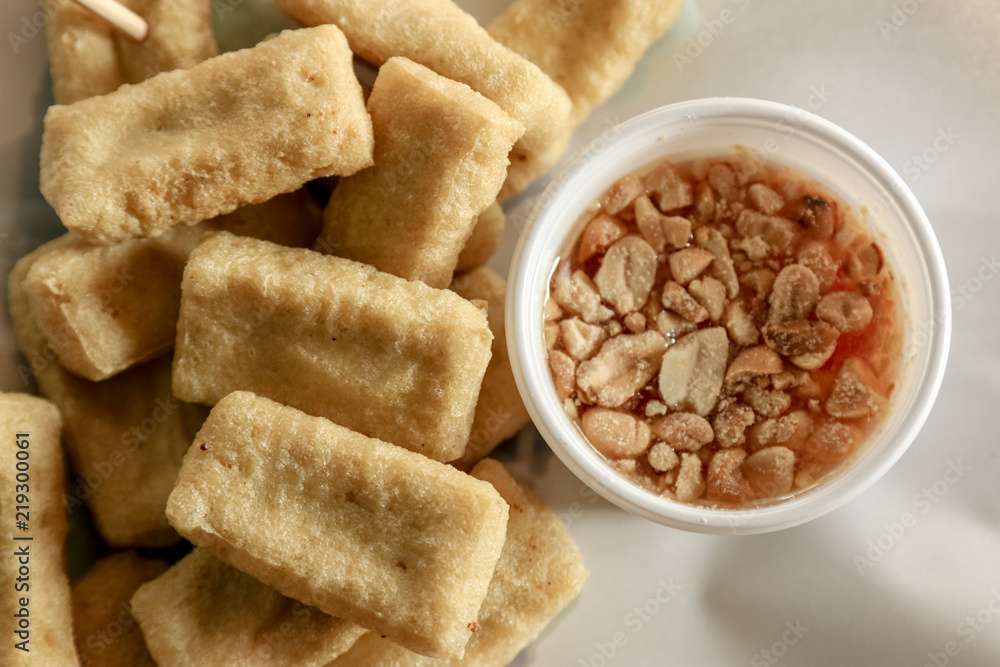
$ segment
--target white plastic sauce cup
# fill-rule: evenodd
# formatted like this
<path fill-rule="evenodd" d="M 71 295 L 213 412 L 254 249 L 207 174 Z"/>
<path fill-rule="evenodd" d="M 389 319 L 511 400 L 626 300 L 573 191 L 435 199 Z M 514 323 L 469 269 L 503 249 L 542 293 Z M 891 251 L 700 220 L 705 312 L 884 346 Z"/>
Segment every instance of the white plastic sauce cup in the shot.
<path fill-rule="evenodd" d="M 712 98 L 672 104 L 637 116 L 607 131 L 567 167 L 540 197 L 515 249 L 509 276 L 506 317 L 510 357 L 517 386 L 536 427 L 557 456 L 581 480 L 611 502 L 639 516 L 672 527 L 703 533 L 754 534 L 795 526 L 818 517 L 846 503 L 877 481 L 904 453 L 924 423 L 939 390 L 946 363 L 951 333 L 949 285 L 940 248 L 920 204 L 893 169 L 866 144 L 836 125 L 804 110 L 768 101 L 734 98 Z M 715 509 L 684 504 L 648 492 L 611 469 L 601 455 L 587 442 L 577 424 L 564 413 L 549 370 L 543 334 L 543 310 L 552 271 L 585 209 L 619 178 L 660 158 L 733 155 L 738 145 L 765 159 L 791 167 L 831 189 L 859 215 L 881 245 L 899 284 L 905 340 L 896 385 L 884 418 L 854 456 L 816 486 L 784 499 L 736 509 Z"/>

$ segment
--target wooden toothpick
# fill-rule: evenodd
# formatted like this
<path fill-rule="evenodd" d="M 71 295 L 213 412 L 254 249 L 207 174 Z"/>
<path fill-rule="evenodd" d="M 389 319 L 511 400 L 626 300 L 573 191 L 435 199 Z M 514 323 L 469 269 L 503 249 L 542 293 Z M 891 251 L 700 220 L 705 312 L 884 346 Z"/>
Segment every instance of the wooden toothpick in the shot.
<path fill-rule="evenodd" d="M 114 0 L 74 0 L 94 12 L 109 22 L 118 30 L 136 41 L 141 41 L 145 39 L 148 33 L 148 24 L 141 16 Z"/>

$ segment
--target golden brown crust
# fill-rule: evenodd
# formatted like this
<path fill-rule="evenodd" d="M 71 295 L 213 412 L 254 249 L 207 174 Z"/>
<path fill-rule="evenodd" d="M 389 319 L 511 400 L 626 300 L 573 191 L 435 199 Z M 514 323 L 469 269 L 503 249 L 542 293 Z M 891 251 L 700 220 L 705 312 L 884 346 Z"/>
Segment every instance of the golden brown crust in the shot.
<path fill-rule="evenodd" d="M 191 541 L 284 594 L 360 625 L 432 658 L 462 655 L 504 542 L 508 506 L 492 488 L 444 464 L 246 392 L 234 392 L 216 405 L 187 455 L 166 511 L 173 525 Z"/>
<path fill-rule="evenodd" d="M 325 227 L 316 249 L 373 265 L 380 270 L 411 280 L 421 280 L 432 287 L 447 288 L 478 213 L 494 201 L 506 176 L 509 151 L 524 129 L 494 103 L 464 85 L 450 80 L 405 58 L 395 56 L 381 66 L 368 105 L 375 134 L 375 166 L 340 180 L 325 211 Z"/>
<path fill-rule="evenodd" d="M 163 560 L 146 558 L 134 551 L 125 551 L 99 559 L 83 576 L 73 582 L 71 589 L 73 618 L 77 649 L 84 665 L 102 665 L 108 667 L 157 667 L 145 645 L 142 632 L 136 623 L 129 601 L 139 586 L 161 575 L 170 566 Z"/>
<path fill-rule="evenodd" d="M 594 107 L 598 106 L 620 89 L 646 51 L 675 21 L 683 5 L 683 0 L 592 0 L 568 2 L 564 0 L 516 0 L 488 26 L 488 33 L 499 42 L 538 66 L 567 92 L 573 103 L 571 123 L 574 127 L 582 122 Z"/>
<path fill-rule="evenodd" d="M 248 390 L 444 462 L 460 457 L 469 436 L 478 393 L 490 356 L 491 335 L 484 312 L 450 292 L 399 278 L 354 261 L 220 233 L 207 239 L 192 253 L 185 272 L 175 355 L 174 392 L 181 399 L 212 405 L 232 391 Z"/>
<path fill-rule="evenodd" d="M 498 43 L 469 15 L 449 0 L 278 0 L 278 6 L 307 25 L 336 24 L 345 32 L 353 50 L 361 57 L 379 66 L 392 56 L 403 56 L 421 64 L 450 79 L 464 83 L 494 102 L 525 127 L 525 132 L 511 152 L 507 180 L 498 197 L 502 200 L 522 190 L 532 179 L 546 171 L 564 151 L 572 128 L 569 122 L 571 103 L 566 93 L 536 66 Z"/>
<path fill-rule="evenodd" d="M 455 268 L 455 272 L 465 272 L 485 265 L 496 252 L 501 243 L 505 225 L 505 213 L 498 202 L 494 202 L 479 214 L 475 221 L 470 235 L 459 255 L 457 264 Z"/>
<path fill-rule="evenodd" d="M 176 224 L 192 224 L 299 188 L 306 180 L 334 174 L 348 175 L 372 164 L 372 130 L 352 64 L 352 55 L 343 34 L 332 25 L 285 32 L 250 49 L 224 54 L 185 70 L 174 70 L 103 96 L 51 107 L 46 115 L 41 158 L 41 191 L 69 229 L 91 242 L 112 243 L 129 238 L 153 236 Z"/>
<path fill-rule="evenodd" d="M 345 652 L 365 632 L 363 628 L 286 597 L 246 574 L 220 561 L 203 548 L 197 548 L 167 572 L 139 589 L 132 598 L 131 605 L 152 654 L 160 667 L 212 667 L 225 664 L 247 667 L 321 667 Z"/>
<path fill-rule="evenodd" d="M 31 266 L 24 284 L 37 323 L 45 339 L 63 341 L 59 351 L 59 363 L 70 372 L 93 381 L 102 381 L 130 367 L 165 354 L 173 347 L 181 294 L 181 279 L 186 258 L 204 235 L 212 230 L 223 230 L 293 246 L 308 246 L 315 239 L 320 223 L 320 213 L 311 195 L 302 189 L 256 205 L 244 206 L 229 214 L 189 227 L 176 227 L 154 238 L 129 240 L 110 246 L 97 246 L 71 236 L 65 245 L 39 256 Z"/>
<path fill-rule="evenodd" d="M 138 83 L 161 72 L 190 67 L 215 55 L 217 50 L 210 24 L 210 2 L 206 0 L 120 0 L 127 6 L 145 19 L 149 27 L 148 35 L 141 43 L 115 32 L 110 24 L 72 0 L 47 0 L 47 34 L 54 95 L 57 104 L 68 104 L 97 95 L 109 94 L 125 83 Z"/>
<path fill-rule="evenodd" d="M 461 469 L 467 470 L 493 450 L 498 444 L 511 437 L 529 421 L 529 416 L 518 391 L 511 368 L 506 339 L 505 316 L 506 281 L 493 270 L 483 267 L 469 272 L 457 275 L 450 289 L 467 300 L 484 300 L 488 305 L 488 320 L 494 336 L 491 357 L 482 385 L 469 440 L 462 458 L 453 463 Z"/>
<path fill-rule="evenodd" d="M 59 406 L 65 424 L 63 440 L 75 474 L 68 491 L 71 512 L 85 501 L 92 513 L 97 530 L 112 546 L 160 547 L 175 543 L 180 538 L 167 522 L 164 510 L 185 450 L 204 417 L 204 408 L 178 402 L 171 393 L 171 360 L 167 356 L 133 368 L 107 380 L 95 383 L 70 374 L 58 362 L 59 353 L 69 344 L 64 340 L 47 340 L 38 329 L 23 283 L 35 259 L 72 242 L 69 237 L 60 237 L 19 260 L 8 280 L 10 311 L 18 344 L 31 366 L 18 368 L 25 382 L 34 377 L 42 394 Z"/>
<path fill-rule="evenodd" d="M 332 663 L 329 667 L 499 667 L 510 663 L 581 590 L 588 575 L 580 553 L 560 520 L 536 494 L 520 486 L 498 462 L 488 459 L 479 463 L 472 471 L 473 476 L 492 484 L 510 506 L 507 539 L 479 616 L 479 626 L 467 645 L 464 657 L 450 660 L 433 660 L 417 655 L 374 634 L 363 636 L 350 651 Z"/>

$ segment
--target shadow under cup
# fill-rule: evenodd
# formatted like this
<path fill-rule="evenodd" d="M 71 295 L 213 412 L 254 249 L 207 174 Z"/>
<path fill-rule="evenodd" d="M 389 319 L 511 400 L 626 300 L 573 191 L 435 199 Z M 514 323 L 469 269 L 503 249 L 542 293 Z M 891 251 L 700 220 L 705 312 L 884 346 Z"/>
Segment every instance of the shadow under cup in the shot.
<path fill-rule="evenodd" d="M 554 452 L 575 475 L 609 501 L 641 517 L 676 528 L 703 533 L 754 534 L 791 527 L 818 517 L 851 500 L 878 480 L 901 457 L 923 425 L 939 390 L 947 359 L 951 330 L 949 285 L 940 248 L 923 209 L 895 171 L 866 144 L 830 122 L 798 108 L 762 100 L 731 98 L 713 98 L 668 105 L 631 119 L 605 132 L 560 175 L 540 197 L 515 249 L 509 276 L 507 300 L 508 346 L 517 386 L 536 427 Z M 763 501 L 738 509 L 717 509 L 688 505 L 649 493 L 613 471 L 584 437 L 577 424 L 564 414 L 549 370 L 543 334 L 543 311 L 552 272 L 586 208 L 620 177 L 667 156 L 679 161 L 701 156 L 731 156 L 738 150 L 791 168 L 829 188 L 851 207 L 881 246 L 898 283 L 904 342 L 895 388 L 884 417 L 857 452 L 838 469 L 811 488 L 777 500 Z"/>

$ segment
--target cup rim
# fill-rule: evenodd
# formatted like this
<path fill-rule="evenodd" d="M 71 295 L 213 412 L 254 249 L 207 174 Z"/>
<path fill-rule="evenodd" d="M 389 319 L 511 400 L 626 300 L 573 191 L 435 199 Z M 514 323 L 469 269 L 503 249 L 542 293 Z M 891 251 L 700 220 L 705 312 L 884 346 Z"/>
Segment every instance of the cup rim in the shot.
<path fill-rule="evenodd" d="M 609 501 L 638 516 L 671 527 L 702 533 L 752 534 L 788 528 L 815 519 L 849 502 L 876 482 L 900 459 L 926 421 L 941 385 L 947 361 L 951 335 L 950 290 L 942 252 L 926 214 L 909 188 L 892 167 L 867 144 L 837 125 L 806 110 L 772 101 L 735 97 L 695 99 L 663 106 L 628 119 L 604 132 L 576 155 L 536 200 L 521 231 L 511 261 L 506 303 L 507 345 L 516 384 L 532 420 L 549 447 L 578 478 Z M 535 223 L 554 215 L 563 192 L 589 171 L 591 160 L 603 149 L 655 127 L 680 121 L 735 116 L 779 122 L 795 113 L 797 131 L 831 142 L 854 158 L 896 203 L 913 235 L 917 251 L 926 268 L 933 319 L 923 374 L 912 379 L 920 383 L 906 419 L 893 438 L 882 441 L 832 478 L 786 500 L 748 508 L 722 509 L 690 505 L 651 494 L 611 469 L 562 410 L 554 394 L 541 332 L 542 316 L 528 279 L 536 268 L 525 257 L 539 254 L 541 226 Z"/>

